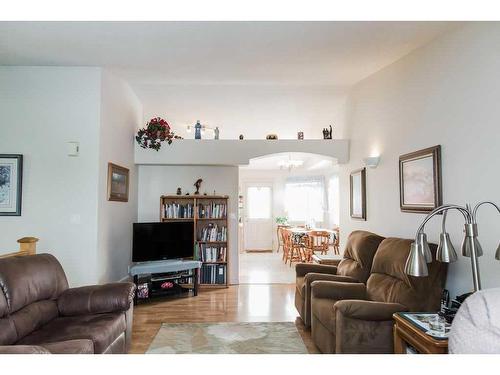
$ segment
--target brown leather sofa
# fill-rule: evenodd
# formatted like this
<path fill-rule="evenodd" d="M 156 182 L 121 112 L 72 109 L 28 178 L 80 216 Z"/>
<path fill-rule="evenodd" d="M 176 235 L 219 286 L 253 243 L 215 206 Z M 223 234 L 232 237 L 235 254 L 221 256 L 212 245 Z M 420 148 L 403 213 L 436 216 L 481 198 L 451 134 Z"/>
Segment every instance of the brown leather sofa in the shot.
<path fill-rule="evenodd" d="M 19 353 L 126 353 L 130 346 L 133 310 L 133 294 L 136 287 L 131 283 L 115 283 L 75 288 L 68 288 L 68 284 L 64 271 L 55 257 L 49 254 L 31 256 L 0 259 L 0 353 L 14 354 Z"/>
<path fill-rule="evenodd" d="M 384 238 L 373 233 L 365 231 L 354 231 L 349 235 L 343 257 L 338 266 L 323 265 L 306 263 L 300 263 L 296 265 L 296 280 L 295 303 L 298 312 L 306 327 L 310 327 L 311 323 L 310 314 L 310 286 L 313 281 L 322 280 L 345 282 L 360 282 L 365 283 L 369 276 L 374 255 L 380 243 Z"/>
<path fill-rule="evenodd" d="M 393 313 L 403 311 L 439 311 L 440 299 L 446 278 L 447 264 L 434 261 L 429 265 L 429 276 L 420 278 L 405 275 L 404 268 L 412 240 L 388 238 L 381 242 L 374 258 L 371 273 L 366 283 L 345 283 L 334 281 L 314 281 L 311 287 L 311 314 L 312 338 L 319 350 L 324 353 L 393 353 Z M 436 246 L 431 244 L 431 251 L 435 254 Z"/>

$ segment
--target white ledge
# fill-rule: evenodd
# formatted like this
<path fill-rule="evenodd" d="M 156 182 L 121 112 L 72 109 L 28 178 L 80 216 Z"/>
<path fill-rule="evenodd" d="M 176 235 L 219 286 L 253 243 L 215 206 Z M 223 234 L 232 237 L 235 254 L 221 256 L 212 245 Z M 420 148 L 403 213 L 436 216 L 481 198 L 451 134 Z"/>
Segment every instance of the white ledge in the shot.
<path fill-rule="evenodd" d="M 173 140 L 172 144 L 163 143 L 160 150 L 143 149 L 137 143 L 135 149 L 135 164 L 144 165 L 212 165 L 227 166 L 248 165 L 251 159 L 277 153 L 292 152 L 297 152 L 318 154 L 336 159 L 339 164 L 347 163 L 349 159 L 349 141 L 344 139 L 338 140 L 203 140 Z"/>

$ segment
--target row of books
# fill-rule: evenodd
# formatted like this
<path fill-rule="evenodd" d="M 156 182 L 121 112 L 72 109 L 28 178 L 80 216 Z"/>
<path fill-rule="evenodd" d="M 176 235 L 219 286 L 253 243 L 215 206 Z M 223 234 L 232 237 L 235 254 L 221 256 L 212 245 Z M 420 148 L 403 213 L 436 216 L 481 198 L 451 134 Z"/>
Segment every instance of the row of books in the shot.
<path fill-rule="evenodd" d="M 223 246 L 215 247 L 206 245 L 202 243 L 199 248 L 200 254 L 200 260 L 203 262 L 226 262 L 227 247 Z"/>
<path fill-rule="evenodd" d="M 164 205 L 164 217 L 168 219 L 183 218 L 193 218 L 194 214 L 193 204 L 187 203 L 189 204 L 169 203 Z"/>
<path fill-rule="evenodd" d="M 214 264 L 205 264 L 201 266 L 200 279 L 200 283 L 205 284 L 226 284 L 226 265 Z"/>
<path fill-rule="evenodd" d="M 226 204 L 218 203 L 213 202 L 213 203 L 202 205 L 204 204 L 199 204 L 198 207 L 198 217 L 201 218 L 226 218 L 227 216 L 227 206 Z"/>
<path fill-rule="evenodd" d="M 227 241 L 227 226 L 220 226 L 211 222 L 210 224 L 202 229 L 200 234 L 199 241 L 211 242 L 218 241 Z"/>

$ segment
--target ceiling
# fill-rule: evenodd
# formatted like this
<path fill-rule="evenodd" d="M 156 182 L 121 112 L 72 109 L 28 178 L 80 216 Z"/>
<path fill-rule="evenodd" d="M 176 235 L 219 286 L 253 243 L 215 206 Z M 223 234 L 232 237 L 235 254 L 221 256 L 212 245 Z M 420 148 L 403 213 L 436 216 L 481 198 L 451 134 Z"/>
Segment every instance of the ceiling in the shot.
<path fill-rule="evenodd" d="M 458 23 L 446 22 L 0 22 L 0 65 L 101 66 L 114 70 L 132 84 L 253 84 L 323 85 L 349 86 L 370 75 L 448 30 L 457 27 Z"/>
<path fill-rule="evenodd" d="M 288 165 L 296 163 L 297 166 L 290 168 L 295 171 L 317 171 L 327 169 L 332 170 L 337 163 L 335 159 L 326 157 L 321 155 L 306 153 L 280 153 L 252 159 L 251 158 L 249 166 L 242 166 L 241 169 L 252 170 L 282 170 L 287 171 L 289 170 Z"/>

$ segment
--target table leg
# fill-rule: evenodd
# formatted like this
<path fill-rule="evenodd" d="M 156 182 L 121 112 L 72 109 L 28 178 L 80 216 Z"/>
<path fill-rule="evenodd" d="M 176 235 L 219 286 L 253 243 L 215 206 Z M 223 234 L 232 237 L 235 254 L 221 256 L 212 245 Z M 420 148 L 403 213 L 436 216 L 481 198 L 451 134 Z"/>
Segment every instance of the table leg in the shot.
<path fill-rule="evenodd" d="M 394 347 L 394 353 L 397 354 L 406 354 L 406 342 L 402 339 L 398 333 L 398 329 L 396 323 L 393 327 Z"/>
<path fill-rule="evenodd" d="M 194 284 L 193 292 L 194 296 L 196 296 L 198 295 L 199 281 L 199 274 L 200 270 L 199 268 L 195 268 L 194 271 L 194 277 L 193 286 Z"/>

